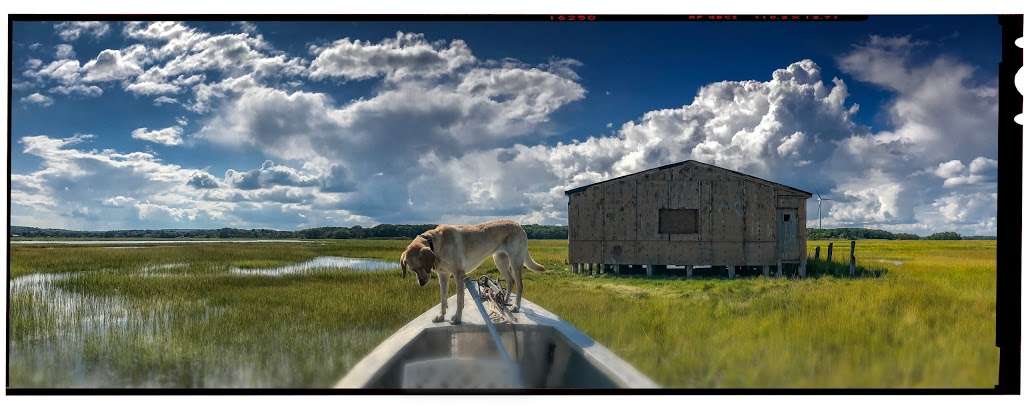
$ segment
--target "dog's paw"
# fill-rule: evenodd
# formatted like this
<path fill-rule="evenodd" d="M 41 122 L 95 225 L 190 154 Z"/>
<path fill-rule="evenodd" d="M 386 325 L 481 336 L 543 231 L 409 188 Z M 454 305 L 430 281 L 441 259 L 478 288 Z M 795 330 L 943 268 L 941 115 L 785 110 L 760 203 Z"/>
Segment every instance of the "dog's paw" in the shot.
<path fill-rule="evenodd" d="M 449 321 L 452 325 L 456 325 L 461 324 L 461 318 L 455 317 L 451 317 L 453 318 Z"/>
<path fill-rule="evenodd" d="M 433 318 L 433 322 L 436 323 L 444 322 L 445 320 L 444 315 L 438 315 Z"/>

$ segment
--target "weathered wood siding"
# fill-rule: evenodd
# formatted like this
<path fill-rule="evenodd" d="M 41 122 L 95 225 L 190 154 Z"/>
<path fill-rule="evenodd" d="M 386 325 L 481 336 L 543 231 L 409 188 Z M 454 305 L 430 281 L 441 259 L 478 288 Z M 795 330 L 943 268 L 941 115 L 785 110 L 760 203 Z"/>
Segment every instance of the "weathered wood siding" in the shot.
<path fill-rule="evenodd" d="M 698 233 L 690 234 L 676 234 L 668 235 L 671 241 L 683 241 L 690 242 L 699 240 L 700 236 L 699 230 L 701 225 L 701 220 L 706 217 L 700 213 L 700 204 L 701 198 L 700 181 L 694 173 L 688 172 L 684 172 L 683 167 L 680 167 L 660 172 L 666 175 L 667 181 L 666 185 L 669 199 L 667 204 L 667 208 L 676 209 L 698 209 Z"/>
<path fill-rule="evenodd" d="M 571 194 L 569 203 L 570 263 L 686 265 L 773 265 L 778 261 L 777 237 L 778 223 L 776 215 L 779 208 L 797 208 L 797 228 L 801 257 L 806 257 L 806 194 L 751 177 L 699 163 L 687 163 L 680 166 L 651 170 L 591 186 Z M 685 234 L 659 233 L 658 211 L 663 208 L 674 209 L 697 209 L 698 232 Z"/>
<path fill-rule="evenodd" d="M 636 180 L 637 200 L 637 240 L 646 241 L 661 241 L 668 240 L 670 235 L 658 233 L 659 223 L 658 215 L 661 208 L 669 208 L 668 172 L 649 172 L 644 174 Z"/>
<path fill-rule="evenodd" d="M 603 239 L 614 241 L 636 241 L 637 221 L 636 182 L 634 176 L 604 183 L 604 206 L 603 210 L 604 220 L 604 234 Z"/>

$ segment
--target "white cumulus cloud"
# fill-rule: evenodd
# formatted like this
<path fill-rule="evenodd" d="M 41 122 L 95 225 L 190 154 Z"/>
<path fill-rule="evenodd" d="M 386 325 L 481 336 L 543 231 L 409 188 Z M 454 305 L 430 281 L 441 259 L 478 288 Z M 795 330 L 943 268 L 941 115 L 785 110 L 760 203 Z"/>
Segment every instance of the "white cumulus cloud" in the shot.
<path fill-rule="evenodd" d="M 21 103 L 32 104 L 37 105 L 45 107 L 49 106 L 53 104 L 53 99 L 45 95 L 38 93 L 34 93 L 20 99 Z"/>
<path fill-rule="evenodd" d="M 465 65 L 473 63 L 475 59 L 466 43 L 458 39 L 446 44 L 428 42 L 422 34 L 398 32 L 394 38 L 388 38 L 376 43 L 345 38 L 336 41 L 327 46 L 311 48 L 317 55 L 309 67 L 310 77 L 314 79 L 335 78 L 346 80 L 358 80 L 381 76 L 396 80 L 413 76 L 434 77 L 449 73 Z"/>
<path fill-rule="evenodd" d="M 164 145 L 173 146 L 183 144 L 183 139 L 181 138 L 182 128 L 177 126 L 166 127 L 168 128 L 150 130 L 146 128 L 139 128 L 132 131 L 131 138 L 148 141 Z"/>
<path fill-rule="evenodd" d="M 59 23 L 54 26 L 57 35 L 65 41 L 74 41 L 83 35 L 87 35 L 98 38 L 106 35 L 109 31 L 109 24 L 105 22 L 91 21 L 72 21 Z"/>
<path fill-rule="evenodd" d="M 73 47 L 69 44 L 60 44 L 55 47 L 55 54 L 54 54 L 57 59 L 69 59 L 75 57 L 75 53 Z"/>

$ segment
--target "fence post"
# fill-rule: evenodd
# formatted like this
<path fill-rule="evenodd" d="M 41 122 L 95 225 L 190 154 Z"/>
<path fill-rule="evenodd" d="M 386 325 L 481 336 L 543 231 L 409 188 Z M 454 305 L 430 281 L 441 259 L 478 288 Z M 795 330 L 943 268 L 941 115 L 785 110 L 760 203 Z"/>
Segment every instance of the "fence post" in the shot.
<path fill-rule="evenodd" d="M 831 241 L 828 245 L 827 250 L 827 254 L 826 265 L 825 269 L 827 273 L 831 273 L 831 267 L 833 251 L 833 244 Z"/>
<path fill-rule="evenodd" d="M 854 276 L 855 274 L 856 261 L 855 254 L 855 247 L 856 241 L 852 239 L 851 244 L 850 252 L 849 269 L 849 276 Z"/>
<path fill-rule="evenodd" d="M 814 255 L 813 264 L 814 274 L 816 275 L 820 275 L 820 252 L 821 248 L 820 246 L 816 246 Z"/>

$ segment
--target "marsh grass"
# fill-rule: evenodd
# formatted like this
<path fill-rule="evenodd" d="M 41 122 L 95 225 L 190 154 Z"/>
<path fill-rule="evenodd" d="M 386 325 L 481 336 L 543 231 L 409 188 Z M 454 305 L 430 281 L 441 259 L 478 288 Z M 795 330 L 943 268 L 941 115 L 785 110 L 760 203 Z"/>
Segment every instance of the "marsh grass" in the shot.
<path fill-rule="evenodd" d="M 352 251 L 338 244 L 307 243 L 299 244 L 211 244 L 112 249 L 96 246 L 15 246 L 12 250 L 12 291 L 25 281 L 48 278 L 32 292 L 12 292 L 11 386 L 156 387 L 328 387 L 370 349 L 411 318 L 433 305 L 435 296 L 414 286 L 380 286 L 396 280 L 399 271 L 365 272 L 343 269 L 316 269 L 307 273 L 276 277 L 229 275 L 230 268 L 271 267 L 306 260 L 319 255 L 341 255 Z M 72 274 L 34 274 L 48 270 L 52 272 L 81 272 Z"/>
<path fill-rule="evenodd" d="M 544 284 L 531 286 L 527 280 L 527 297 L 561 315 L 665 386 L 689 387 L 992 387 L 996 381 L 998 361 L 995 345 L 995 241 L 857 241 L 858 264 L 867 272 L 885 272 L 880 276 L 841 277 L 826 275 L 799 280 L 757 277 L 734 280 L 711 278 L 696 279 L 629 277 L 528 277 Z M 833 255 L 849 255 L 848 245 L 837 244 Z M 845 268 L 846 260 L 840 257 L 836 264 Z"/>
<path fill-rule="evenodd" d="M 346 240 L 297 243 L 180 244 L 123 249 L 81 245 L 17 245 L 11 250 L 12 289 L 27 280 L 46 281 L 33 292 L 11 292 L 10 386 L 201 387 L 322 387 L 331 385 L 365 354 L 402 325 L 436 303 L 436 283 L 420 288 L 394 270 L 363 272 L 344 269 L 324 269 L 279 277 L 229 275 L 230 269 L 276 267 L 324 256 L 348 256 L 396 261 L 407 240 Z M 828 275 L 799 279 L 748 277 L 732 280 L 716 278 L 580 276 L 567 272 L 565 241 L 530 241 L 532 256 L 549 269 L 545 274 L 526 274 L 526 297 L 565 318 L 661 384 L 673 387 L 992 387 L 998 372 L 995 343 L 995 241 L 857 241 L 858 266 L 885 274 L 850 277 Z M 849 250 L 837 241 L 834 256 L 841 267 Z M 489 261 L 474 274 L 499 275 Z"/>

